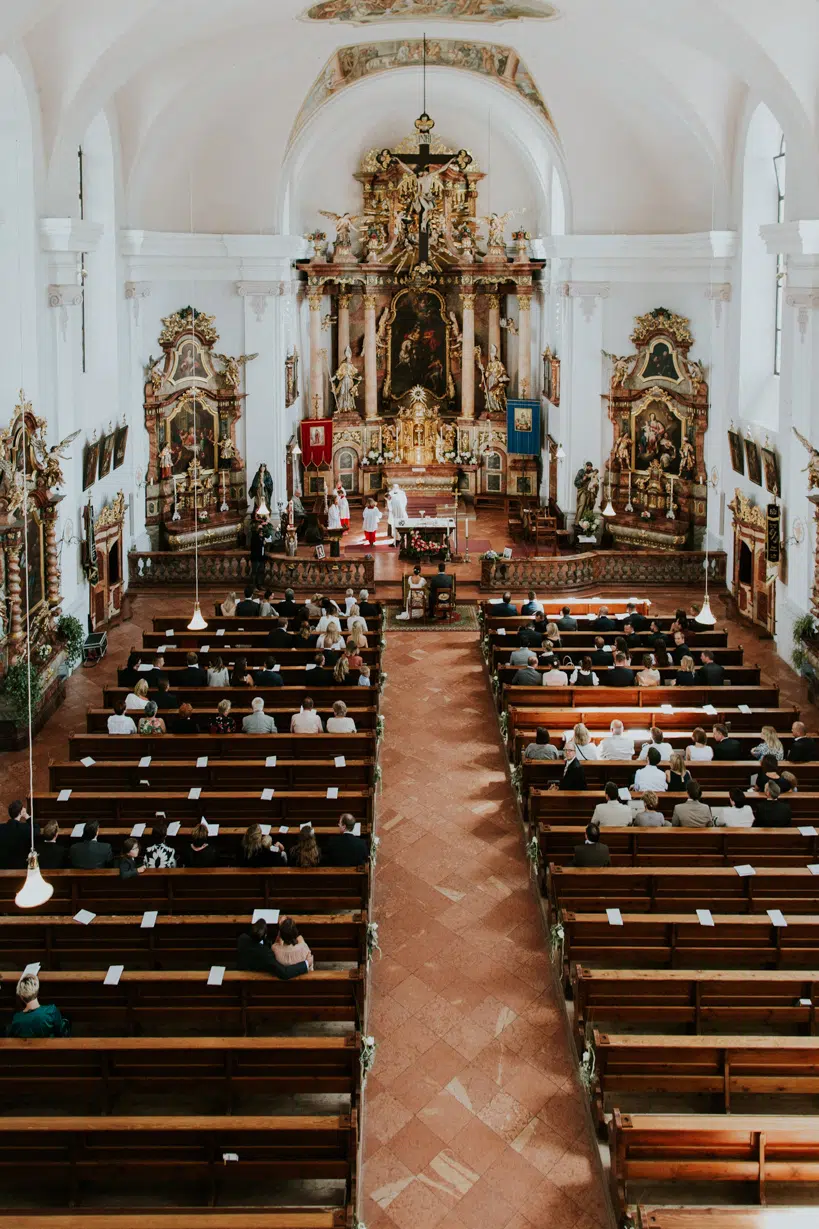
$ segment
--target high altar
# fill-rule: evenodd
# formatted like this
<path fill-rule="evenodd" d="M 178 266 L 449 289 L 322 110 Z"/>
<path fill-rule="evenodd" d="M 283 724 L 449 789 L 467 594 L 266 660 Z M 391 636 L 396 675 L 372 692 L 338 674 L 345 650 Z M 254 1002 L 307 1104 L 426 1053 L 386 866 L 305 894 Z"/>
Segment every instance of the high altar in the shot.
<path fill-rule="evenodd" d="M 618 549 L 644 548 L 670 550 L 701 549 L 706 523 L 707 484 L 704 459 L 704 438 L 708 423 L 709 392 L 702 365 L 688 357 L 693 341 L 688 319 L 661 307 L 637 318 L 631 338 L 637 353 L 620 358 L 609 354 L 614 364 L 609 396 L 609 414 L 614 427 L 614 442 L 601 492 L 601 503 L 610 498 L 617 514 L 607 524 Z"/>
<path fill-rule="evenodd" d="M 360 215 L 324 213 L 336 223 L 332 253 L 326 252 L 326 235 L 318 230 L 309 236 L 316 254 L 299 265 L 306 277 L 310 316 L 310 418 L 331 421 L 332 462 L 307 467 L 304 488 L 309 496 L 340 480 L 349 492 L 375 496 L 395 480 L 407 489 L 472 494 L 538 494 L 539 457 L 508 454 L 506 422 L 506 391 L 531 397 L 530 363 L 526 360 L 510 386 L 503 357 L 501 306 L 505 296 L 518 297 L 518 353 L 530 357 L 530 307 L 544 261 L 530 259 L 526 231 L 515 232 L 513 258 L 508 257 L 503 231 L 510 215 L 477 217 L 478 184 L 484 177 L 468 150 L 452 150 L 432 136 L 433 121 L 425 113 L 416 122 L 416 133 L 392 150 L 370 150 L 356 175 L 364 196 Z M 322 348 L 322 307 L 329 294 L 337 367 L 327 390 L 327 357 Z M 488 229 L 485 251 L 477 246 L 481 222 Z"/>

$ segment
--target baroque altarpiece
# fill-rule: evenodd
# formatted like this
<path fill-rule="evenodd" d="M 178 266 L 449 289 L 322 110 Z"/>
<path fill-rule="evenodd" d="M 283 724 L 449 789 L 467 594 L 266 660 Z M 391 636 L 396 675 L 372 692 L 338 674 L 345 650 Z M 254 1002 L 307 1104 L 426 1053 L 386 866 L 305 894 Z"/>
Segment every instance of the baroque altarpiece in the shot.
<path fill-rule="evenodd" d="M 526 231 L 513 234 L 514 254 L 509 258 L 503 233 L 510 214 L 478 217 L 478 184 L 485 177 L 468 150 L 453 150 L 432 136 L 433 121 L 424 114 L 416 122 L 416 133 L 392 150 L 370 150 L 355 175 L 364 196 L 359 215 L 323 213 L 335 223 L 335 242 L 328 253 L 324 231 L 308 235 L 316 254 L 300 266 L 306 276 L 310 316 L 309 415 L 332 426 L 332 461 L 306 468 L 305 489 L 308 495 L 340 480 L 349 492 L 374 496 L 395 481 L 410 490 L 495 494 L 538 494 L 538 457 L 508 455 L 505 396 L 530 397 L 530 308 L 543 261 L 530 259 Z M 505 341 L 511 331 L 517 333 L 519 354 L 527 356 L 509 381 Z M 517 297 L 518 325 L 506 321 L 505 298 Z M 328 324 L 335 327 L 325 343 L 321 332 Z M 320 316 L 329 295 L 329 320 Z"/>
<path fill-rule="evenodd" d="M 214 318 L 189 306 L 162 319 L 163 328 L 158 340 L 164 354 L 147 362 L 144 390 L 145 425 L 149 438 L 149 461 L 146 479 L 146 525 L 154 549 L 194 549 L 194 515 L 198 522 L 200 545 L 236 545 L 246 509 L 246 476 L 236 437 L 244 396 L 240 389 L 242 366 L 254 355 L 233 357 L 213 351 L 218 338 Z"/>
<path fill-rule="evenodd" d="M 700 549 L 706 526 L 707 482 L 704 459 L 704 438 L 708 423 L 709 392 L 702 365 L 688 356 L 693 343 L 689 320 L 664 308 L 637 317 L 631 339 L 637 353 L 625 357 L 607 356 L 614 361 L 609 394 L 609 413 L 614 429 L 614 439 L 601 494 L 603 502 L 610 498 L 617 514 L 607 525 L 619 549 Z"/>

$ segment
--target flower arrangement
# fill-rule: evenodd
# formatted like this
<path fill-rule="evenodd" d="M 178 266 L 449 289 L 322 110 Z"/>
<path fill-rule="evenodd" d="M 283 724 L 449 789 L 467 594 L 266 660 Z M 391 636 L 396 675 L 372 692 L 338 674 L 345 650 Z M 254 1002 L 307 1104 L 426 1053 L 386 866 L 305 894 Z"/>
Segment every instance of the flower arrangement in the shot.
<path fill-rule="evenodd" d="M 431 559 L 436 558 L 449 559 L 449 548 L 438 543 L 426 540 L 417 530 L 411 535 L 405 550 L 406 557 L 413 559 Z"/>
<path fill-rule="evenodd" d="M 472 451 L 468 451 L 464 452 L 457 452 L 454 456 L 455 463 L 463 465 L 473 465 L 478 463 L 478 458 L 476 453 Z"/>
<path fill-rule="evenodd" d="M 652 521 L 652 512 L 648 509 L 644 509 L 640 515 L 640 519 L 646 521 Z"/>
<path fill-rule="evenodd" d="M 578 528 L 584 536 L 590 537 L 595 535 L 600 527 L 601 519 L 598 515 L 591 513 L 584 517 L 582 521 L 578 522 Z"/>

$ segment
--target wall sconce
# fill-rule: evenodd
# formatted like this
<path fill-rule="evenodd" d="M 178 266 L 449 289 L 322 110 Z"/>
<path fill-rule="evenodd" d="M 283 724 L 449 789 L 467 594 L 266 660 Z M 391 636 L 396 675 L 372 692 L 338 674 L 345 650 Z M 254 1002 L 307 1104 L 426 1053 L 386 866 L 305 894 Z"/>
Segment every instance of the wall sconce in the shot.
<path fill-rule="evenodd" d="M 804 541 L 806 534 L 806 527 L 804 523 L 800 518 L 796 518 L 793 523 L 791 535 L 784 539 L 782 545 L 786 547 L 792 545 L 799 545 Z"/>

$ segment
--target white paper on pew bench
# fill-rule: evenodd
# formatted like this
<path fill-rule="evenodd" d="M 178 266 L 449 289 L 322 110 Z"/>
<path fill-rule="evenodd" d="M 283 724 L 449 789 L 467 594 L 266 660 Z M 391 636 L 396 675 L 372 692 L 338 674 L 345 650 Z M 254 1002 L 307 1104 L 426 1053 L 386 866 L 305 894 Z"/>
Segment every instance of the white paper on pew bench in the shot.
<path fill-rule="evenodd" d="M 339 791 L 337 787 L 328 787 L 326 793 L 327 799 L 331 800 L 338 799 Z"/>
<path fill-rule="evenodd" d="M 742 865 L 738 865 L 734 867 L 735 871 L 739 877 L 748 877 L 756 874 L 754 867 L 749 864 L 744 864 Z"/>
<path fill-rule="evenodd" d="M 234 1153 L 223 1153 L 222 1155 L 223 1163 L 234 1162 L 238 1162 L 239 1158 L 238 1154 Z"/>
<path fill-rule="evenodd" d="M 819 875 L 819 864 L 808 864 L 807 868 L 811 874 L 815 875 Z"/>
<path fill-rule="evenodd" d="M 88 768 L 94 765 L 96 761 L 92 757 L 88 756 L 81 759 L 81 763 L 84 767 Z"/>
<path fill-rule="evenodd" d="M 620 787 L 618 790 L 618 797 L 623 801 L 627 802 L 631 800 L 630 790 L 626 787 Z"/>
<path fill-rule="evenodd" d="M 275 768 L 277 764 L 277 755 L 271 755 L 266 757 L 265 762 L 265 767 L 270 768 Z"/>
<path fill-rule="evenodd" d="M 315 669 L 316 667 L 316 663 L 307 663 L 304 668 L 306 672 Z"/>
<path fill-rule="evenodd" d="M 609 924 L 613 926 L 622 926 L 623 922 L 621 912 L 619 908 L 608 907 L 606 911 Z"/>
<path fill-rule="evenodd" d="M 158 916 L 158 911 L 145 911 L 143 914 L 140 925 L 140 929 L 154 929 Z"/>
<path fill-rule="evenodd" d="M 800 998 L 798 1004 L 801 1006 L 812 1007 L 812 1000 L 808 998 Z"/>
<path fill-rule="evenodd" d="M 207 985 L 217 986 L 221 986 L 222 984 L 226 968 L 225 966 L 212 966 L 210 969 L 207 981 Z"/>
<path fill-rule="evenodd" d="M 33 962 L 28 964 L 27 964 L 23 970 L 23 976 L 39 974 L 41 966 L 40 962 Z"/>
<path fill-rule="evenodd" d="M 817 836 L 817 829 L 813 826 L 804 826 L 798 828 L 799 833 L 804 836 Z"/>
<path fill-rule="evenodd" d="M 200 646 L 200 652 L 205 653 L 209 652 L 209 648 L 210 648 L 209 644 L 204 644 Z"/>
<path fill-rule="evenodd" d="M 70 834 L 72 838 L 79 838 L 83 836 L 84 832 L 84 822 L 79 822 L 73 826 Z"/>
<path fill-rule="evenodd" d="M 150 766 L 152 758 L 149 754 L 140 758 L 138 765 L 138 767 L 142 768 L 146 768 Z"/>
<path fill-rule="evenodd" d="M 207 828 L 208 835 L 214 837 L 218 835 L 219 831 L 219 823 L 212 823 L 203 820 Z"/>
<path fill-rule="evenodd" d="M 312 821 L 305 821 L 299 824 L 299 829 L 300 831 L 305 828 L 312 828 Z"/>
<path fill-rule="evenodd" d="M 281 668 L 280 664 L 275 664 L 270 668 L 275 672 L 280 672 Z"/>
<path fill-rule="evenodd" d="M 285 834 L 289 832 L 289 825 L 281 825 L 278 830 L 280 834 Z"/>
<path fill-rule="evenodd" d="M 84 925 L 88 925 L 94 920 L 97 915 L 89 910 L 82 909 L 74 916 L 73 920 Z"/>
<path fill-rule="evenodd" d="M 673 707 L 669 704 L 661 704 L 661 711 L 666 715 L 673 715 Z"/>
<path fill-rule="evenodd" d="M 181 821 L 174 821 L 168 825 L 167 835 L 172 837 L 178 835 L 181 825 Z"/>
<path fill-rule="evenodd" d="M 165 653 L 169 646 L 166 644 L 160 644 L 157 649 L 157 655 L 161 655 Z"/>
<path fill-rule="evenodd" d="M 738 704 L 738 711 L 748 716 L 751 712 L 751 708 L 746 704 Z"/>
<path fill-rule="evenodd" d="M 497 598 L 493 599 L 488 599 L 488 604 L 501 604 L 502 600 L 502 598 Z"/>
<path fill-rule="evenodd" d="M 277 924 L 280 916 L 280 909 L 254 909 L 252 916 L 252 924 L 259 920 L 263 920 L 270 924 Z"/>
<path fill-rule="evenodd" d="M 199 756 L 196 761 L 196 768 L 206 768 L 208 765 L 208 756 L 207 755 L 203 756 Z"/>
<path fill-rule="evenodd" d="M 495 630 L 498 635 L 505 636 L 506 634 L 506 629 L 504 628 L 499 628 Z"/>
<path fill-rule="evenodd" d="M 216 631 L 217 638 L 218 637 L 224 637 L 225 633 L 225 628 L 221 628 Z"/>
<path fill-rule="evenodd" d="M 139 786 L 145 786 L 146 788 L 150 788 L 150 783 L 149 779 L 145 778 L 139 778 Z"/>
<path fill-rule="evenodd" d="M 109 966 L 104 979 L 104 985 L 111 986 L 117 986 L 124 970 L 124 965 L 113 965 Z"/>
<path fill-rule="evenodd" d="M 69 801 L 72 791 L 69 787 L 68 789 L 60 789 L 57 799 L 58 802 L 64 802 Z"/>
<path fill-rule="evenodd" d="M 266 836 L 270 834 L 271 830 L 271 824 L 261 824 L 259 825 L 262 835 Z"/>
<path fill-rule="evenodd" d="M 175 634 L 175 630 L 172 628 L 166 628 L 165 631 L 166 636 L 173 638 Z"/>
<path fill-rule="evenodd" d="M 696 911 L 700 925 L 704 926 L 713 927 L 715 925 L 711 911 L 709 909 L 699 908 Z"/>
<path fill-rule="evenodd" d="M 352 833 L 354 836 L 359 837 L 361 836 L 361 823 L 355 823 Z"/>
<path fill-rule="evenodd" d="M 201 795 L 201 787 L 191 787 L 188 794 L 188 800 L 198 800 Z"/>
<path fill-rule="evenodd" d="M 137 838 L 143 836 L 147 825 L 143 822 L 133 824 L 130 835 Z"/>
<path fill-rule="evenodd" d="M 776 927 L 787 927 L 788 923 L 780 909 L 768 909 L 767 914 L 772 924 Z"/>
<path fill-rule="evenodd" d="M 153 666 L 150 664 L 140 664 L 137 668 L 137 672 L 150 672 L 153 670 Z"/>
<path fill-rule="evenodd" d="M 266 801 L 270 801 L 274 796 L 275 791 L 271 788 L 266 788 L 261 791 L 261 800 Z"/>
<path fill-rule="evenodd" d="M 336 768 L 342 768 L 346 767 L 346 760 L 345 756 L 342 755 L 334 757 L 334 764 Z"/>
<path fill-rule="evenodd" d="M 711 704 L 703 705 L 703 711 L 710 716 L 716 716 L 718 712 L 717 708 Z"/>
<path fill-rule="evenodd" d="M 158 818 L 166 818 L 166 813 L 163 811 L 158 811 L 156 812 L 155 813 L 155 817 Z"/>

